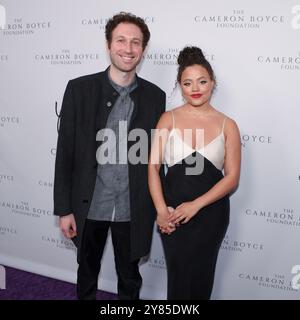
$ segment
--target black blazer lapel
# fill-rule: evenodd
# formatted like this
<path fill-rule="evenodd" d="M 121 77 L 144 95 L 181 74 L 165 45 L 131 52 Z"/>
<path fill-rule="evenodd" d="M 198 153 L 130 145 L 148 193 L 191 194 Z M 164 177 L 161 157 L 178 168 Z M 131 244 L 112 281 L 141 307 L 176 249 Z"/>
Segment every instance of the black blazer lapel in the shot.
<path fill-rule="evenodd" d="M 95 137 L 97 133 L 97 132 L 102 129 L 106 127 L 107 120 L 110 113 L 119 95 L 110 84 L 109 82 L 108 75 L 107 76 L 108 69 L 106 69 L 106 71 L 102 73 L 102 77 L 100 78 L 99 85 L 98 97 L 97 101 L 98 105 L 97 110 L 95 122 L 95 130 L 96 128 Z M 97 141 L 96 144 L 97 148 L 101 145 L 101 141 Z"/>

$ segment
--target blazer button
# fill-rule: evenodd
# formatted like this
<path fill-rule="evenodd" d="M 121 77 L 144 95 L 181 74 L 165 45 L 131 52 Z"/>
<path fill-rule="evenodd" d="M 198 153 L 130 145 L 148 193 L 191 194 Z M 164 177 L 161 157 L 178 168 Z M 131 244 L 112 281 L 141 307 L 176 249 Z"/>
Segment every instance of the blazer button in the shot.
<path fill-rule="evenodd" d="M 107 107 L 111 107 L 112 105 L 112 103 L 110 101 L 106 103 Z"/>
<path fill-rule="evenodd" d="M 88 201 L 89 200 L 85 199 L 81 202 L 86 203 L 88 203 Z"/>
<path fill-rule="evenodd" d="M 113 96 L 117 96 L 119 94 L 117 92 L 113 92 Z"/>

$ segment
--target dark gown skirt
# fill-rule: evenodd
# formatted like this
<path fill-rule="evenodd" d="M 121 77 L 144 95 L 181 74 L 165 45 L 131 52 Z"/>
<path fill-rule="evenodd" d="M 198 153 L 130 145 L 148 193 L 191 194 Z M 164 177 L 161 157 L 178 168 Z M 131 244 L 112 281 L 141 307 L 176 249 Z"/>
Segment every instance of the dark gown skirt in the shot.
<path fill-rule="evenodd" d="M 185 300 L 206 300 L 210 299 L 213 285 L 216 263 L 219 250 L 227 229 L 229 221 L 229 196 L 225 197 L 203 208 L 186 224 L 180 225 L 171 235 L 161 234 L 166 261 L 168 277 L 168 300 L 174 300 L 182 299 Z M 175 208 L 182 203 L 194 200 L 212 188 L 217 182 L 223 178 L 222 172 L 215 167 L 210 161 L 203 157 L 198 153 L 194 152 L 193 154 L 181 162 L 168 168 L 168 171 L 163 182 L 164 195 L 168 206 Z M 204 169 L 202 173 L 197 175 L 186 175 L 186 168 L 193 167 L 187 159 L 190 157 L 200 157 L 204 162 Z"/>

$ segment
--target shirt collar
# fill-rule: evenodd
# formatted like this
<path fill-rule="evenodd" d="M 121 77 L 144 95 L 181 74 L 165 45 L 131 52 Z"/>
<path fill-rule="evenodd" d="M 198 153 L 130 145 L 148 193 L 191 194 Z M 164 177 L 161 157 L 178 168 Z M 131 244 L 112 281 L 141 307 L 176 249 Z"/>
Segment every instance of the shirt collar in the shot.
<path fill-rule="evenodd" d="M 128 94 L 132 92 L 138 85 L 137 78 L 135 74 L 133 81 L 128 85 L 126 86 L 121 86 L 115 83 L 111 78 L 109 72 L 107 72 L 108 78 L 110 83 L 115 90 L 120 94 Z"/>

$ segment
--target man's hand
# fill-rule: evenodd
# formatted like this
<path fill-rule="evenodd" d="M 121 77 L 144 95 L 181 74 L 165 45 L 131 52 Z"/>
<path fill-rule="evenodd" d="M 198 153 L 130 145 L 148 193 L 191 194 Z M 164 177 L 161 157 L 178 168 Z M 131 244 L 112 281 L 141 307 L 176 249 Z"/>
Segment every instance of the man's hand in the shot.
<path fill-rule="evenodd" d="M 60 229 L 66 238 L 70 239 L 77 235 L 77 231 L 75 219 L 73 213 L 71 213 L 71 214 L 64 216 L 59 217 L 59 225 Z"/>

